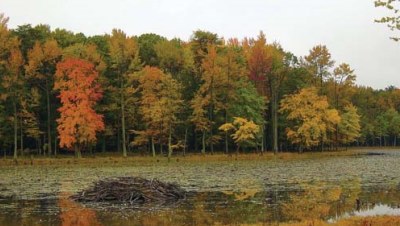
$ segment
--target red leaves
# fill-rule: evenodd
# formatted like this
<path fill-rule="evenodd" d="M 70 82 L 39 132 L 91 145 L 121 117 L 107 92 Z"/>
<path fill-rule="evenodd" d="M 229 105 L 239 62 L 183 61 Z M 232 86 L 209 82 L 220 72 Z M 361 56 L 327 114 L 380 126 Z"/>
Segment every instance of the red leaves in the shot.
<path fill-rule="evenodd" d="M 56 79 L 54 89 L 60 90 L 59 97 L 62 105 L 58 110 L 61 114 L 59 119 L 57 119 L 58 125 L 57 129 L 59 133 L 60 143 L 60 147 L 72 148 L 75 143 L 83 144 L 96 141 L 96 132 L 104 130 L 103 116 L 96 113 L 94 109 L 93 109 L 98 100 L 102 99 L 102 91 L 96 81 L 98 76 L 93 64 L 83 60 L 71 58 L 57 64 Z"/>

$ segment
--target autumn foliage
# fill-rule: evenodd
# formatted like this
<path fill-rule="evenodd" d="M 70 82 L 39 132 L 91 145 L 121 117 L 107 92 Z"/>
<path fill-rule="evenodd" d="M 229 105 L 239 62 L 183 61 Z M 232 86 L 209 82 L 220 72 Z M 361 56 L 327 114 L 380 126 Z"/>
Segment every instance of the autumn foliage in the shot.
<path fill-rule="evenodd" d="M 280 111 L 283 113 L 287 113 L 287 119 L 295 123 L 286 129 L 286 134 L 289 140 L 294 144 L 298 144 L 302 148 L 308 149 L 317 146 L 329 141 L 329 134 L 334 132 L 341 119 L 336 109 L 330 109 L 326 96 L 318 96 L 316 88 L 311 87 L 303 89 L 297 94 L 290 95 L 284 98 L 281 103 L 281 107 Z"/>
<path fill-rule="evenodd" d="M 61 118 L 57 119 L 58 125 L 57 129 L 59 134 L 60 142 L 60 147 L 64 147 L 70 149 L 74 146 L 78 152 L 83 145 L 96 141 L 96 132 L 104 130 L 103 116 L 96 113 L 94 108 L 98 100 L 102 99 L 102 92 L 99 85 L 97 83 L 98 74 L 94 68 L 94 65 L 84 60 L 69 58 L 57 64 L 56 79 L 54 87 L 55 89 L 60 91 L 58 97 L 62 105 L 58 110 Z"/>
<path fill-rule="evenodd" d="M 174 151 L 210 153 L 223 150 L 227 154 L 232 147 L 246 144 L 248 151 L 293 151 L 336 150 L 350 146 L 397 146 L 400 133 L 400 89 L 393 86 L 380 90 L 356 85 L 357 72 L 346 62 L 336 63 L 327 46 L 319 44 L 311 48 L 307 56 L 297 56 L 276 42 L 267 42 L 267 36 L 262 32 L 255 38 L 247 37 L 242 40 L 234 38 L 225 40 L 212 32 L 197 30 L 187 41 L 177 38 L 169 39 L 156 34 L 128 35 L 121 30 L 115 29 L 109 34 L 88 36 L 58 28 L 54 30 L 47 25 L 22 25 L 12 29 L 7 26 L 8 18 L 0 13 L 0 148 L 8 153 L 29 152 L 33 150 L 39 155 L 57 155 L 66 149 L 90 147 L 95 152 L 117 151 L 126 156 L 130 153 L 147 152 L 155 156 L 168 148 L 170 154 Z M 235 116 L 252 122 L 259 130 L 250 140 L 237 142 L 231 135 L 237 130 L 220 130 L 221 125 L 235 122 Z M 394 1 L 376 1 L 377 6 L 391 6 Z M 103 130 L 99 137 L 97 142 L 95 133 Z M 59 139 L 55 135 L 58 129 Z M 58 149 L 59 140 L 62 148 Z"/>
<path fill-rule="evenodd" d="M 134 144 L 138 145 L 151 141 L 153 156 L 155 156 L 155 151 L 154 146 L 155 142 L 162 144 L 164 139 L 168 138 L 169 155 L 172 151 L 172 135 L 173 129 L 176 125 L 178 120 L 177 115 L 181 109 L 182 105 L 182 99 L 180 91 L 180 84 L 169 74 L 165 74 L 159 68 L 146 66 L 138 74 L 139 89 L 141 93 L 139 113 L 141 113 L 145 126 L 145 130 L 135 132 L 139 135 L 135 139 Z"/>
<path fill-rule="evenodd" d="M 221 130 L 225 132 L 232 131 L 234 132 L 231 136 L 234 140 L 237 145 L 239 150 L 240 146 L 246 145 L 255 146 L 255 145 L 251 143 L 255 141 L 257 136 L 260 131 L 260 127 L 252 121 L 250 119 L 250 121 L 244 118 L 238 117 L 234 117 L 234 119 L 233 123 L 226 123 L 219 127 L 219 130 Z"/>

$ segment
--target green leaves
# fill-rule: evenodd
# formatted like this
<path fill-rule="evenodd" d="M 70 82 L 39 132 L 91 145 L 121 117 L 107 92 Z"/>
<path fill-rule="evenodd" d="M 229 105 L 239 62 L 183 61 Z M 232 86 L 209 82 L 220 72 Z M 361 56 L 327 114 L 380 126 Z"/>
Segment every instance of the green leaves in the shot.
<path fill-rule="evenodd" d="M 399 11 L 398 7 L 400 1 L 398 0 L 378 0 L 373 3 L 375 3 L 375 7 L 384 7 L 389 11 L 391 15 L 389 16 L 385 16 L 375 20 L 376 23 L 382 23 L 387 25 L 387 27 L 393 31 L 399 31 L 400 29 L 400 16 L 398 15 Z M 400 39 L 399 37 L 391 37 L 389 38 L 395 41 L 399 41 Z"/>

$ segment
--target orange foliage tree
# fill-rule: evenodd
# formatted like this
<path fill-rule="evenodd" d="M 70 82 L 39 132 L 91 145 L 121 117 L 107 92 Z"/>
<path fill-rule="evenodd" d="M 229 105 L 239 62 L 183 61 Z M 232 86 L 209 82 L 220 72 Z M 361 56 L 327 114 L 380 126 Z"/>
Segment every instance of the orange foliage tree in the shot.
<path fill-rule="evenodd" d="M 74 148 L 77 157 L 81 156 L 80 152 L 83 147 L 89 143 L 96 141 L 96 132 L 104 130 L 103 116 L 95 112 L 94 107 L 98 101 L 102 98 L 102 90 L 97 82 L 98 74 L 94 67 L 94 65 L 84 60 L 79 59 L 69 58 L 57 64 L 56 79 L 54 89 L 60 91 L 59 97 L 62 105 L 58 110 L 60 113 L 60 117 L 57 121 L 58 125 L 57 129 L 59 134 L 60 142 L 60 147 L 64 147 L 70 149 Z"/>

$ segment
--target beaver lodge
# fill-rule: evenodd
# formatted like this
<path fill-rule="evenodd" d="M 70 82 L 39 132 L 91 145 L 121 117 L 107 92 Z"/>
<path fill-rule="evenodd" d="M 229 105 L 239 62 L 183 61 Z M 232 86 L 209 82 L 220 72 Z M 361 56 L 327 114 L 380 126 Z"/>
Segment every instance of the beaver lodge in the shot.
<path fill-rule="evenodd" d="M 121 177 L 109 179 L 101 180 L 97 182 L 91 187 L 71 197 L 73 200 L 81 202 L 110 202 L 135 204 L 160 203 L 167 204 L 179 201 L 185 198 L 185 191 L 176 184 L 172 183 L 165 183 L 155 179 L 146 179 L 139 177 Z"/>

